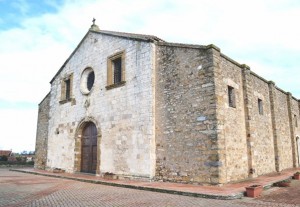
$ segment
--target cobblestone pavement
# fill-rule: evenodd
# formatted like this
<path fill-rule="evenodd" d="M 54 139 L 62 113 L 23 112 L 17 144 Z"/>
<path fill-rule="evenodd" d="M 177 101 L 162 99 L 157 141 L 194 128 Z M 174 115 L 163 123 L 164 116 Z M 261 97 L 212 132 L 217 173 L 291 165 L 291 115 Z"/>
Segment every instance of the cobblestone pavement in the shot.
<path fill-rule="evenodd" d="M 82 206 L 86 207 L 91 206 L 160 206 L 168 207 L 175 206 L 198 206 L 196 207 L 207 206 L 211 207 L 216 206 L 229 207 L 248 206 L 268 206 L 272 207 L 279 206 L 300 206 L 300 181 L 293 181 L 292 186 L 288 188 L 272 188 L 264 192 L 263 196 L 257 199 L 246 198 L 235 200 L 220 200 L 208 199 L 160 193 L 131 189 L 94 184 L 70 180 L 54 178 L 9 171 L 6 169 L 0 169 L 0 206 L 16 207 L 23 206 L 40 206 L 44 207 L 51 206 L 67 207 L 68 206 L 73 207 Z"/>

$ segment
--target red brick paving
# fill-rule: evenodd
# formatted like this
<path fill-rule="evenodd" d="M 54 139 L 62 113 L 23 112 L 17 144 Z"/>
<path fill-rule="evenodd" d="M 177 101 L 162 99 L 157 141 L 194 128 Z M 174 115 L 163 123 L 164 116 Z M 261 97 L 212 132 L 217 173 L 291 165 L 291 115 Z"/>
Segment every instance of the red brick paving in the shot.
<path fill-rule="evenodd" d="M 162 193 L 146 191 L 89 183 L 66 179 L 60 179 L 49 177 L 10 171 L 6 169 L 0 169 L 0 206 L 18 207 L 21 206 L 35 207 L 44 206 L 58 206 L 62 207 L 85 206 L 85 207 L 92 206 L 159 206 L 207 206 L 211 207 L 218 206 L 227 207 L 254 206 L 265 207 L 263 206 L 280 207 L 286 206 L 289 207 L 300 207 L 300 181 L 293 181 L 291 187 L 285 188 L 281 188 L 275 187 L 265 191 L 261 197 L 254 199 L 245 197 L 241 199 L 231 200 L 224 200 L 208 199 Z M 231 184 L 224 188 L 234 189 L 250 184 L 248 180 L 242 184 Z M 183 189 L 184 184 L 177 185 L 168 183 L 159 183 L 161 188 L 163 184 L 167 184 L 169 188 L 176 189 Z M 145 182 L 123 181 L 124 183 L 139 184 Z M 75 175 L 76 178 L 81 177 L 85 177 L 90 178 L 90 176 L 84 175 Z M 203 187 L 203 189 L 215 189 L 211 187 Z M 224 187 L 216 187 L 220 190 Z M 154 183 L 145 183 L 149 185 Z M 226 190 L 226 194 L 230 193 Z"/>
<path fill-rule="evenodd" d="M 286 179 L 291 177 L 295 172 L 300 171 L 300 168 L 297 169 L 292 169 L 283 171 L 279 173 L 274 173 L 258 177 L 254 179 L 249 179 L 249 180 L 237 183 L 228 184 L 221 186 L 204 186 L 189 184 L 185 184 L 162 182 L 146 182 L 130 180 L 111 180 L 102 178 L 98 176 L 82 174 L 56 173 L 54 173 L 42 170 L 32 169 L 22 169 L 24 171 L 46 175 L 55 176 L 60 176 L 75 179 L 81 179 L 91 181 L 98 181 L 109 184 L 114 184 L 138 187 L 142 187 L 145 190 L 149 189 L 166 190 L 182 193 L 191 193 L 197 196 L 197 194 L 211 196 L 215 197 L 220 196 L 224 198 L 230 199 L 234 199 L 245 193 L 245 187 L 256 184 L 259 184 L 264 186 L 268 186 L 278 181 Z"/>
<path fill-rule="evenodd" d="M 269 192 L 265 192 L 263 196 L 256 200 L 265 201 L 276 203 L 280 202 L 288 204 L 299 204 L 300 206 L 300 181 L 292 180 L 291 186 L 289 187 L 274 187 L 270 193 Z"/>

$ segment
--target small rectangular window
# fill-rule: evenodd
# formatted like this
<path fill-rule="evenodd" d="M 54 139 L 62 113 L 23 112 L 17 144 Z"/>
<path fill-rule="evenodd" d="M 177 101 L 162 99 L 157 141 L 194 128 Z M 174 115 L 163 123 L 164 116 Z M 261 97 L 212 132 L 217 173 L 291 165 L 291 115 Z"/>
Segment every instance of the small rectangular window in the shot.
<path fill-rule="evenodd" d="M 65 80 L 65 99 L 68 100 L 70 99 L 70 90 L 71 86 L 70 79 L 66 79 L 68 80 Z"/>
<path fill-rule="evenodd" d="M 117 58 L 113 60 L 112 61 L 113 68 L 114 80 L 114 84 L 120 83 L 122 80 L 122 60 L 120 56 L 119 58 Z"/>
<path fill-rule="evenodd" d="M 260 115 L 263 115 L 263 101 L 260 99 L 258 99 L 258 110 Z"/>
<path fill-rule="evenodd" d="M 236 107 L 235 100 L 235 92 L 233 87 L 229 86 L 228 87 L 228 102 L 230 107 L 234 107 L 234 108 Z"/>
<path fill-rule="evenodd" d="M 123 86 L 126 83 L 125 78 L 125 51 L 122 51 L 108 57 L 107 62 L 107 84 L 106 89 L 111 89 L 117 87 Z"/>
<path fill-rule="evenodd" d="M 72 101 L 72 90 L 73 78 L 73 74 L 69 74 L 71 75 L 65 76 L 65 77 L 61 79 L 61 97 L 59 102 L 62 104 Z"/>

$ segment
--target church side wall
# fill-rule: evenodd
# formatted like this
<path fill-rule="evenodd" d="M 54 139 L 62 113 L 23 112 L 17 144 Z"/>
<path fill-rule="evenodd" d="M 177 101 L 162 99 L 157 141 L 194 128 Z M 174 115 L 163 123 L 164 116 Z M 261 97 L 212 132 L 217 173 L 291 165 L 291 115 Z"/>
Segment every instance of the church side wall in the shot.
<path fill-rule="evenodd" d="M 133 176 L 150 177 L 154 176 L 155 156 L 153 151 L 154 145 L 154 137 L 153 124 L 154 120 L 153 103 L 153 73 L 154 61 L 153 57 L 155 48 L 152 43 L 140 41 L 100 34 L 90 32 L 86 38 L 75 53 L 52 83 L 51 94 L 51 108 L 50 112 L 51 116 L 49 127 L 49 147 L 48 160 L 47 164 L 49 168 L 62 168 L 69 172 L 80 171 L 80 144 L 80 134 L 76 134 L 80 126 L 78 125 L 84 120 L 95 120 L 98 131 L 99 142 L 98 156 L 100 160 L 100 166 L 96 173 L 102 174 L 107 172 L 127 176 Z M 108 57 L 122 51 L 125 56 L 125 79 L 126 83 L 123 86 L 107 89 L 107 65 Z M 95 83 L 89 95 L 83 95 L 80 91 L 80 87 L 81 74 L 86 67 L 93 68 L 95 75 Z M 61 94 L 61 80 L 72 73 L 73 75 L 72 101 L 61 104 L 59 103 Z M 78 166 L 73 165 L 78 162 Z"/>
<path fill-rule="evenodd" d="M 222 158 L 224 163 L 222 173 L 221 175 L 223 183 L 231 181 L 241 180 L 248 177 L 248 160 L 247 153 L 248 155 L 245 121 L 244 93 L 243 84 L 243 76 L 241 68 L 224 57 L 223 58 L 219 52 L 219 55 L 215 57 L 217 62 L 216 88 L 218 123 L 218 137 L 223 140 L 223 145 L 225 149 L 225 153 L 223 153 Z M 233 89 L 233 106 L 229 106 L 229 97 L 228 93 L 229 87 Z"/>
<path fill-rule="evenodd" d="M 156 94 L 155 98 L 156 102 L 156 120 L 155 124 L 156 134 L 156 179 L 165 181 L 189 183 L 219 183 L 219 167 L 223 164 L 219 161 L 218 150 L 218 142 L 216 132 L 215 94 L 214 89 L 213 58 L 211 52 L 204 48 L 200 48 L 182 47 L 165 43 L 157 47 L 156 80 Z"/>
<path fill-rule="evenodd" d="M 297 137 L 300 138 L 300 118 L 299 120 L 300 114 L 300 102 L 296 99 L 292 97 L 291 100 L 291 111 L 292 125 L 294 130 L 293 133 L 292 138 L 294 141 L 293 146 L 294 144 L 295 154 L 294 153 L 295 160 L 295 167 L 300 167 L 300 139 L 298 142 Z M 299 146 L 298 144 L 299 141 Z"/>
<path fill-rule="evenodd" d="M 37 124 L 36 143 L 35 150 L 35 162 L 34 167 L 38 169 L 45 169 L 46 165 L 47 157 L 47 152 L 48 132 L 49 119 L 50 101 L 50 92 L 42 101 L 39 105 L 38 117 Z"/>
<path fill-rule="evenodd" d="M 250 142 L 251 146 L 251 150 L 253 162 L 251 167 L 253 168 L 252 173 L 256 176 L 268 173 L 275 172 L 275 161 L 274 142 L 273 137 L 272 118 L 270 98 L 269 90 L 269 86 L 267 82 L 266 82 L 258 76 L 252 74 L 249 76 L 252 90 L 250 91 L 251 95 L 248 99 L 248 107 L 251 108 L 248 116 L 248 120 L 250 124 L 249 132 L 251 140 Z M 262 110 L 260 113 L 258 103 L 260 99 L 261 103 Z"/>
<path fill-rule="evenodd" d="M 300 110 L 299 103 L 300 103 L 297 99 L 293 98 L 292 98 L 291 102 L 292 122 L 294 129 L 294 136 L 299 136 L 300 138 L 300 124 L 299 122 L 300 118 L 299 120 Z"/>
<path fill-rule="evenodd" d="M 276 87 L 272 82 L 266 80 L 252 72 L 248 66 L 239 64 L 215 50 L 211 55 L 208 50 L 190 49 L 165 44 L 160 46 L 157 52 L 156 87 L 156 113 L 157 117 L 156 122 L 156 179 L 180 182 L 195 182 L 215 184 L 236 181 L 278 171 L 297 166 L 298 156 L 296 137 L 299 130 L 295 125 L 295 118 L 299 119 L 299 102 L 289 94 Z M 234 88 L 234 105 L 230 106 L 228 88 Z M 198 76 L 195 76 L 196 65 L 201 65 Z"/>
<path fill-rule="evenodd" d="M 278 155 L 279 169 L 280 171 L 284 169 L 291 168 L 293 167 L 292 145 L 291 139 L 291 135 L 289 119 L 289 113 L 287 95 L 286 93 L 278 89 L 276 89 L 276 99 L 275 99 L 277 106 L 275 109 L 276 119 L 277 133 L 278 151 Z"/>
<path fill-rule="evenodd" d="M 299 120 L 299 102 L 289 94 L 276 87 L 274 83 L 266 80 L 252 72 L 248 66 L 239 64 L 222 54 L 214 58 L 218 63 L 216 77 L 217 111 L 218 121 L 218 136 L 219 140 L 224 139 L 226 152 L 224 159 L 225 167 L 221 170 L 220 179 L 226 182 L 234 181 L 282 170 L 298 166 L 298 155 L 296 137 L 299 130 L 295 125 L 295 119 Z M 234 89 L 235 101 L 235 106 L 230 107 L 229 102 L 228 85 Z M 259 100 L 262 104 L 262 113 L 259 112 Z"/>

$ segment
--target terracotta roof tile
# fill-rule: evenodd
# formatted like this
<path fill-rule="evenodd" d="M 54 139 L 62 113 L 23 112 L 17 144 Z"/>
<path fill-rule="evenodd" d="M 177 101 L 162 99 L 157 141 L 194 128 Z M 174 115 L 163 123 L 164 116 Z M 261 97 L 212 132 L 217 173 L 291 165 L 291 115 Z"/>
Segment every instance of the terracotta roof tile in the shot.
<path fill-rule="evenodd" d="M 110 35 L 113 36 L 125 37 L 135 39 L 148 41 L 161 42 L 165 42 L 165 41 L 155 36 L 151 35 L 138 34 L 134 33 L 129 33 L 113 31 L 103 30 L 99 30 L 101 31 L 91 31 L 97 33 Z"/>
<path fill-rule="evenodd" d="M 12 152 L 11 150 L 0 150 L 0 156 L 6 155 L 4 156 L 10 156 Z"/>

